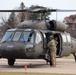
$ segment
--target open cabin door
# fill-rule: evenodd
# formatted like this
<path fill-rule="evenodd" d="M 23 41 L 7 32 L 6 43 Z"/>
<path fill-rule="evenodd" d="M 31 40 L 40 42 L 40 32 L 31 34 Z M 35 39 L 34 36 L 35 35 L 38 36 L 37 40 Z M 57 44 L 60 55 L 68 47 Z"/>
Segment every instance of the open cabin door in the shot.
<path fill-rule="evenodd" d="M 66 56 L 70 55 L 71 51 L 71 39 L 70 34 L 66 33 L 61 33 L 61 46 L 62 44 L 61 48 L 60 52 L 61 50 L 60 54 L 61 58 L 62 56 Z"/>

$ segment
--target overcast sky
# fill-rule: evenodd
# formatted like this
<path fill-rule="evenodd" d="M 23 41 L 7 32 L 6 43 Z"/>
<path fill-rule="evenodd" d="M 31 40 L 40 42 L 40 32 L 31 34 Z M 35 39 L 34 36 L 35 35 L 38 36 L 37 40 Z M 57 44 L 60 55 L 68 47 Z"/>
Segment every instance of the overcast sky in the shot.
<path fill-rule="evenodd" d="M 32 5 L 38 5 L 47 7 L 55 9 L 76 9 L 76 0 L 0 0 L 0 10 L 3 9 L 13 9 L 17 7 L 19 7 L 21 2 L 25 2 L 24 3 L 26 7 L 30 7 Z M 68 12 L 70 13 L 66 12 L 68 13 L 65 12 L 63 13 L 58 13 L 58 14 L 57 18 L 58 16 L 58 20 L 62 20 L 65 16 L 67 16 L 71 14 L 75 14 L 76 12 Z M 52 18 L 56 19 L 56 13 L 52 13 L 51 17 L 52 15 L 51 19 Z"/>

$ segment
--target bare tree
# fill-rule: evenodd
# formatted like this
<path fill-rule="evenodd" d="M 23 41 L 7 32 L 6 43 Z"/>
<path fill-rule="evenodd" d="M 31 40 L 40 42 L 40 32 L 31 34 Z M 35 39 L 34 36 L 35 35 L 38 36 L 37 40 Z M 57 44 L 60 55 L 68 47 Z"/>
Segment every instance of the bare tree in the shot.
<path fill-rule="evenodd" d="M 67 32 L 69 32 L 70 33 L 72 37 L 76 38 L 76 14 L 72 15 L 69 16 L 64 18 L 64 22 L 68 24 L 69 25 L 69 29 L 68 27 Z"/>

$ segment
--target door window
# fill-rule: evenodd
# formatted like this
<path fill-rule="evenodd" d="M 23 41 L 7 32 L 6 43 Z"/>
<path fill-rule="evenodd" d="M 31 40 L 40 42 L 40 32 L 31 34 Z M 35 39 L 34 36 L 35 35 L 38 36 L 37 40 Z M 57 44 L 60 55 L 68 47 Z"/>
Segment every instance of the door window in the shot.
<path fill-rule="evenodd" d="M 32 34 L 30 41 L 32 43 L 34 43 L 34 34 Z"/>
<path fill-rule="evenodd" d="M 64 35 L 62 35 L 63 41 L 65 44 L 67 41 L 66 36 Z"/>
<path fill-rule="evenodd" d="M 42 41 L 42 38 L 40 33 L 36 33 L 36 38 L 35 43 L 38 44 Z"/>
<path fill-rule="evenodd" d="M 71 38 L 68 34 L 67 37 L 68 43 L 71 43 Z"/>

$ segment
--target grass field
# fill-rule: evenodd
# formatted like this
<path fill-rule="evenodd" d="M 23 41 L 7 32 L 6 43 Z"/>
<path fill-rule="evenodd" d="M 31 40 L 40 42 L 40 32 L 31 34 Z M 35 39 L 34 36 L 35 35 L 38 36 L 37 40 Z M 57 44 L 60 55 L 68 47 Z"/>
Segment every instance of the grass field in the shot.
<path fill-rule="evenodd" d="M 75 75 L 73 74 L 60 74 L 48 73 L 30 73 L 18 72 L 0 72 L 0 75 Z"/>
<path fill-rule="evenodd" d="M 70 59 L 74 59 L 74 58 L 73 54 L 71 54 L 68 56 L 62 58 Z"/>

